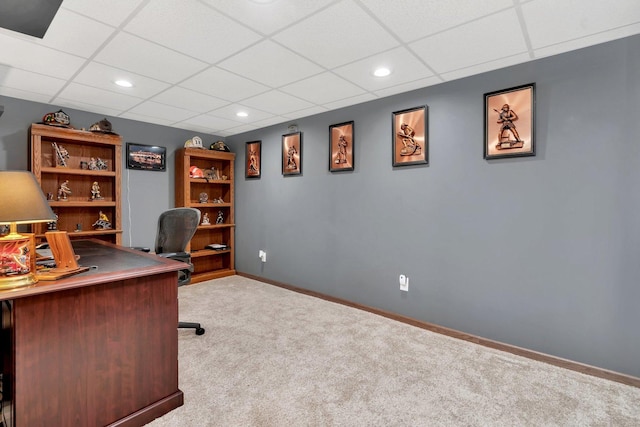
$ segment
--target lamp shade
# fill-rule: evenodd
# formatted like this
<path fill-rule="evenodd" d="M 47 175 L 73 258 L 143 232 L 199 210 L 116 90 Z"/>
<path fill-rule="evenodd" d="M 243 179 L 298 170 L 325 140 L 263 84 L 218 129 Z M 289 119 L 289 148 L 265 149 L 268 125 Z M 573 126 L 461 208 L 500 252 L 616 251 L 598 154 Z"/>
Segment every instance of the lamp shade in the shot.
<path fill-rule="evenodd" d="M 2 202 L 0 205 L 0 224 L 25 224 L 41 222 L 50 222 L 56 220 L 56 216 L 50 207 L 44 194 L 35 176 L 30 171 L 0 171 L 0 199 Z"/>

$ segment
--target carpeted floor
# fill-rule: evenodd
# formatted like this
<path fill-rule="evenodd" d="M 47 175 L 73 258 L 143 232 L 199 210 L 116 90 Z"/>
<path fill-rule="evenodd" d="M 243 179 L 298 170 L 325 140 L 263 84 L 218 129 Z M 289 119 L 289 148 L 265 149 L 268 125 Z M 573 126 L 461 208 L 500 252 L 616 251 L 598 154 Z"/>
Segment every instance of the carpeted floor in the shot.
<path fill-rule="evenodd" d="M 239 276 L 234 276 L 179 288 L 180 320 L 202 322 L 207 334 L 198 337 L 190 330 L 179 330 L 179 385 L 185 396 L 185 405 L 148 424 L 152 427 L 179 426 L 500 426 L 640 426 L 640 389 L 563 369 L 424 330 L 363 311 L 286 290 Z"/>

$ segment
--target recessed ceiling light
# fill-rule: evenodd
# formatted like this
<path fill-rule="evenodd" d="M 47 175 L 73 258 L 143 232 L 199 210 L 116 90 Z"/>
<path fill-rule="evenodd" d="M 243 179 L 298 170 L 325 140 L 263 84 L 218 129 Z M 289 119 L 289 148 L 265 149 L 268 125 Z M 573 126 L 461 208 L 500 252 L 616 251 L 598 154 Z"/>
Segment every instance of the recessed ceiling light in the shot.
<path fill-rule="evenodd" d="M 375 69 L 373 73 L 375 77 L 385 77 L 391 74 L 391 70 L 388 68 L 384 67 L 380 67 L 380 68 Z"/>
<path fill-rule="evenodd" d="M 236 115 L 239 117 L 248 117 L 248 113 L 243 111 L 239 111 L 241 112 L 237 112 Z"/>
<path fill-rule="evenodd" d="M 134 86 L 133 85 L 130 81 L 124 80 L 119 80 L 115 81 L 115 84 L 121 87 L 129 88 Z"/>

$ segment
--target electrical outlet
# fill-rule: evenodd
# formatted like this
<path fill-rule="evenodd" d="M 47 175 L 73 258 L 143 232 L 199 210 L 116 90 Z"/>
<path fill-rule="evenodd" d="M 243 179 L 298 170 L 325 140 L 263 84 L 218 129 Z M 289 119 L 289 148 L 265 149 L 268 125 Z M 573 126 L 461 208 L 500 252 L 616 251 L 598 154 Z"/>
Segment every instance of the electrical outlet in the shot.
<path fill-rule="evenodd" d="M 266 251 L 262 250 L 260 250 L 259 253 L 259 257 L 264 264 L 266 261 Z"/>
<path fill-rule="evenodd" d="M 409 288 L 409 278 L 403 274 L 402 273 L 399 277 L 400 289 L 402 291 L 408 292 Z"/>

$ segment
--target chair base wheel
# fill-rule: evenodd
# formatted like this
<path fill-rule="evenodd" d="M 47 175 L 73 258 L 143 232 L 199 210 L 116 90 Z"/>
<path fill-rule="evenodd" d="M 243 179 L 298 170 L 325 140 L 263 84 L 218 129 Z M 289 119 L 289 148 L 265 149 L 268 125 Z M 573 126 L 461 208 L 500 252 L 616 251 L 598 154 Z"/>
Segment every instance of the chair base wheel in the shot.
<path fill-rule="evenodd" d="M 197 335 L 203 335 L 205 333 L 205 329 L 203 328 L 196 328 L 195 333 Z"/>

